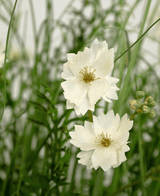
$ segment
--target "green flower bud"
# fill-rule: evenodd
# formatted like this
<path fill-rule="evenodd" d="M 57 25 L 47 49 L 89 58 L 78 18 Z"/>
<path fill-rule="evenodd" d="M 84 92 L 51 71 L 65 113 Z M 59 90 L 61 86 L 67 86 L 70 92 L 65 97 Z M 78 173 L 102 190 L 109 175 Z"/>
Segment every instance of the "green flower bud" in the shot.
<path fill-rule="evenodd" d="M 154 107 L 156 104 L 156 102 L 154 101 L 148 104 L 150 107 Z"/>
<path fill-rule="evenodd" d="M 149 113 L 151 109 L 147 106 L 145 104 L 142 108 L 142 112 L 145 114 Z"/>
<path fill-rule="evenodd" d="M 150 118 L 154 118 L 156 114 L 154 110 L 152 109 L 151 108 L 148 114 L 148 115 Z"/>
<path fill-rule="evenodd" d="M 142 103 L 138 100 L 137 101 L 137 106 L 138 108 L 141 107 Z"/>
<path fill-rule="evenodd" d="M 145 103 L 146 104 L 151 107 L 154 107 L 156 103 L 153 98 L 153 97 L 150 96 L 146 98 Z"/>
<path fill-rule="evenodd" d="M 136 98 L 139 99 L 143 98 L 145 94 L 144 91 L 137 91 L 136 94 Z"/>
<path fill-rule="evenodd" d="M 154 100 L 152 96 L 148 96 L 150 97 L 147 97 L 145 101 L 147 104 L 153 102 Z"/>
<path fill-rule="evenodd" d="M 135 110 L 139 108 L 141 106 L 141 102 L 134 99 L 132 100 L 130 100 L 129 103 L 130 107 Z"/>

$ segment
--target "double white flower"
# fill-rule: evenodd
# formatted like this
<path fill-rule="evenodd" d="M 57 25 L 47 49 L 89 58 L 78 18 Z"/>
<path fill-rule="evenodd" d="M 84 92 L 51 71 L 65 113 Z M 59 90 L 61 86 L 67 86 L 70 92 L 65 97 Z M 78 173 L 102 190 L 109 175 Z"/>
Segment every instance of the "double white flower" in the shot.
<path fill-rule="evenodd" d="M 88 169 L 101 167 L 105 171 L 109 170 L 112 167 L 117 167 L 126 160 L 125 152 L 129 150 L 129 147 L 127 146 L 129 135 L 129 131 L 133 125 L 133 121 L 128 120 L 127 114 L 124 115 L 121 120 L 117 113 L 115 117 L 113 109 L 106 114 L 102 113 L 97 117 L 93 115 L 93 123 L 85 121 L 84 127 L 79 125 L 75 125 L 75 130 L 69 133 L 72 138 L 70 142 L 77 147 L 79 147 L 82 151 L 76 156 L 80 158 L 78 162 L 82 164 L 87 166 Z"/>
<path fill-rule="evenodd" d="M 86 47 L 83 52 L 78 52 L 77 55 L 71 53 L 67 55 L 68 62 L 64 64 L 62 76 L 66 81 L 61 84 L 64 91 L 64 95 L 67 100 L 67 109 L 74 108 L 77 115 L 81 114 L 83 115 L 89 110 L 94 111 L 94 108 L 97 101 L 102 97 L 108 102 L 112 101 L 109 99 L 118 99 L 116 92 L 118 89 L 116 85 L 119 79 L 111 77 L 107 74 L 110 74 L 113 68 L 114 62 L 114 49 L 108 50 L 108 44 L 104 41 L 100 43 L 96 38 L 92 44 L 90 49 Z"/>

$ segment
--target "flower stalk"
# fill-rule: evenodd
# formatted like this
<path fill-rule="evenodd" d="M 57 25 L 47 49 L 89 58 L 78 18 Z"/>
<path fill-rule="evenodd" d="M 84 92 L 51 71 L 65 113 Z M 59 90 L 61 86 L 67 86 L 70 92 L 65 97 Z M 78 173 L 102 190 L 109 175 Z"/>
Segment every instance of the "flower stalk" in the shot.
<path fill-rule="evenodd" d="M 88 110 L 89 121 L 92 122 L 93 122 L 93 118 L 91 110 Z"/>

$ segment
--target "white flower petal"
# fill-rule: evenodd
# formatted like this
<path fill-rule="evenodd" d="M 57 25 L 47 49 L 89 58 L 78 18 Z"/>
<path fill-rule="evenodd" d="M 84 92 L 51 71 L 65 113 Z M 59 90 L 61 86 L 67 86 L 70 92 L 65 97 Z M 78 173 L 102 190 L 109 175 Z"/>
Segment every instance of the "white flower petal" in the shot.
<path fill-rule="evenodd" d="M 66 108 L 69 109 L 70 109 L 74 108 L 75 104 L 69 102 L 71 101 L 67 100 L 66 104 Z"/>
<path fill-rule="evenodd" d="M 105 96 L 109 98 L 110 99 L 118 100 L 118 97 L 116 92 L 111 90 L 108 90 L 110 91 L 106 92 Z"/>
<path fill-rule="evenodd" d="M 103 98 L 104 100 L 110 103 L 113 102 L 104 95 Z"/>
<path fill-rule="evenodd" d="M 108 91 L 105 91 L 107 92 L 103 95 L 103 99 L 109 102 L 111 102 L 110 99 L 112 99 L 117 100 L 118 98 L 117 94 L 118 93 L 114 92 L 120 89 L 116 86 L 116 84 L 119 80 L 119 79 L 112 77 L 106 76 L 105 79 L 110 83 L 110 87 Z"/>
<path fill-rule="evenodd" d="M 81 159 L 79 161 L 77 161 L 83 165 L 86 165 L 87 167 L 87 169 L 89 169 L 93 168 L 93 163 L 92 165 L 91 157 L 93 153 L 93 150 L 89 151 L 82 151 L 77 154 L 77 157 Z"/>
<path fill-rule="evenodd" d="M 132 127 L 133 125 L 133 121 L 131 121 L 127 118 L 127 114 L 123 116 L 120 123 L 118 130 L 114 136 L 113 135 L 114 140 L 118 140 L 121 145 L 123 145 L 127 143 L 129 136 L 129 131 Z"/>
<path fill-rule="evenodd" d="M 106 170 L 110 169 L 111 166 L 117 164 L 117 157 L 116 150 L 111 147 L 107 147 L 109 148 L 99 148 L 95 150 L 92 156 L 92 160 L 93 166 L 101 166 L 104 171 L 108 171 Z"/>
<path fill-rule="evenodd" d="M 76 54 L 72 53 L 68 53 L 67 55 L 67 59 L 68 61 L 73 60 L 74 60 L 74 59 L 76 56 Z"/>
<path fill-rule="evenodd" d="M 108 75 L 104 78 L 106 79 L 111 83 L 109 84 L 114 85 L 119 82 L 119 79 L 114 77 L 108 76 Z"/>
<path fill-rule="evenodd" d="M 126 152 L 130 150 L 129 146 L 127 145 L 125 145 L 121 147 L 123 152 Z"/>
<path fill-rule="evenodd" d="M 88 95 L 86 95 L 83 100 L 79 106 L 75 106 L 75 110 L 77 115 L 82 114 L 83 115 L 89 110 L 94 111 L 94 107 L 96 106 L 92 105 L 91 104 L 89 100 Z"/>
<path fill-rule="evenodd" d="M 61 85 L 65 92 L 64 93 L 65 98 L 69 100 L 71 104 L 72 103 L 73 103 L 78 106 L 80 105 L 85 97 L 87 92 L 87 88 L 86 85 L 79 81 L 75 78 L 73 78 L 69 81 L 66 81 L 61 83 Z"/>
<path fill-rule="evenodd" d="M 93 123 L 91 122 L 85 121 L 84 125 L 85 129 L 86 129 L 91 133 L 94 135 L 95 135 Z"/>
<path fill-rule="evenodd" d="M 90 87 L 88 91 L 88 95 L 91 105 L 97 104 L 95 103 L 107 92 L 110 87 L 110 85 L 106 79 L 99 79 L 97 80 L 96 80 L 92 82 Z"/>
<path fill-rule="evenodd" d="M 107 47 L 104 47 L 99 53 L 98 57 L 96 59 L 92 64 L 92 66 L 95 70 L 96 68 L 96 73 L 98 77 L 103 77 L 107 75 L 112 71 L 114 64 L 114 49 L 110 49 L 109 52 Z"/>
<path fill-rule="evenodd" d="M 108 169 L 108 165 L 106 168 L 106 162 L 111 166 L 115 165 L 116 163 L 117 165 L 117 152 L 114 148 L 110 147 L 107 148 L 102 151 L 104 151 L 102 157 L 103 155 L 103 160 L 100 164 L 100 165 L 104 171 L 107 171 Z"/>
<path fill-rule="evenodd" d="M 63 71 L 61 75 L 62 78 L 67 80 L 68 79 L 74 78 L 73 77 L 73 75 L 68 65 L 68 63 L 65 63 L 63 67 Z"/>
<path fill-rule="evenodd" d="M 113 110 L 110 110 L 106 115 L 102 112 L 98 117 L 97 116 L 99 124 L 103 127 L 104 130 L 108 130 L 107 129 L 111 124 L 113 120 L 114 122 L 116 118 L 115 118 Z"/>
<path fill-rule="evenodd" d="M 94 131 L 96 136 L 97 136 L 102 133 L 103 129 L 101 125 L 100 125 L 97 117 L 93 115 L 93 120 L 94 124 L 93 122 L 94 127 Z"/>
<path fill-rule="evenodd" d="M 127 160 L 126 155 L 125 157 L 125 152 L 129 150 L 129 148 L 126 144 L 125 146 L 122 146 L 117 152 L 118 157 L 118 161 L 117 164 L 113 165 L 113 168 L 117 167 L 123 162 Z"/>
<path fill-rule="evenodd" d="M 78 125 L 75 125 L 75 132 L 69 132 L 70 135 L 72 139 L 70 142 L 71 143 L 85 151 L 94 149 L 95 147 L 95 136 L 93 135 L 82 126 Z"/>
<path fill-rule="evenodd" d="M 117 113 L 116 116 L 114 120 L 113 119 L 110 125 L 106 130 L 106 133 L 110 134 L 111 136 L 116 133 L 117 130 L 119 126 L 120 121 L 120 117 Z"/>
<path fill-rule="evenodd" d="M 84 68 L 85 67 L 90 65 L 90 57 L 89 59 L 90 53 L 90 49 L 86 47 L 83 52 L 78 52 L 76 58 L 75 57 L 73 62 L 72 60 L 68 62 L 69 64 L 70 69 L 74 76 L 77 76 L 75 77 L 79 76 L 79 74 L 80 70 Z"/>
<path fill-rule="evenodd" d="M 90 62 L 92 63 L 95 59 L 97 55 L 99 49 L 100 51 L 100 48 L 103 49 L 99 46 L 101 46 L 100 43 L 99 44 L 97 37 L 93 42 L 90 49 Z M 107 48 L 108 48 L 107 42 L 106 44 Z"/>

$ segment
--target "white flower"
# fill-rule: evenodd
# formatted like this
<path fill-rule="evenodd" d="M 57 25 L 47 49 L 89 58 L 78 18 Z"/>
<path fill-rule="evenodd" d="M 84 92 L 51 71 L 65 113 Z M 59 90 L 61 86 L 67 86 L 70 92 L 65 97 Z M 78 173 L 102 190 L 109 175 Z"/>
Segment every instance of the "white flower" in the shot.
<path fill-rule="evenodd" d="M 2 68 L 4 61 L 5 54 L 4 53 L 4 48 L 2 44 L 0 42 L 0 68 Z"/>
<path fill-rule="evenodd" d="M 64 91 L 64 95 L 67 100 L 67 109 L 74 108 L 77 115 L 81 114 L 83 115 L 89 110 L 94 111 L 94 108 L 97 101 L 102 97 L 108 102 L 112 101 L 109 99 L 118 99 L 117 95 L 115 91 L 119 90 L 116 85 L 119 79 L 108 76 L 111 72 L 113 68 L 114 64 L 114 57 L 113 59 L 114 52 L 113 48 L 108 51 L 108 44 L 104 41 L 100 43 L 96 38 L 92 44 L 90 49 L 86 47 L 83 52 L 78 52 L 77 55 L 71 53 L 67 55 L 68 62 L 64 64 L 62 76 L 61 77 L 66 80 L 66 81 L 61 84 Z"/>
<path fill-rule="evenodd" d="M 115 117 L 113 109 L 106 114 L 102 113 L 97 117 L 93 116 L 93 123 L 85 121 L 84 127 L 80 125 L 75 125 L 75 131 L 70 132 L 71 139 L 70 143 L 71 143 L 82 150 L 77 156 L 81 160 L 77 161 L 83 165 L 86 165 L 88 169 L 101 167 L 105 171 L 109 170 L 112 167 L 118 167 L 122 162 L 126 161 L 125 151 L 129 151 L 129 147 L 127 145 L 127 141 L 129 137 L 129 131 L 133 125 L 133 121 L 128 120 L 127 114 L 124 115 L 121 120 L 117 113 Z"/>

